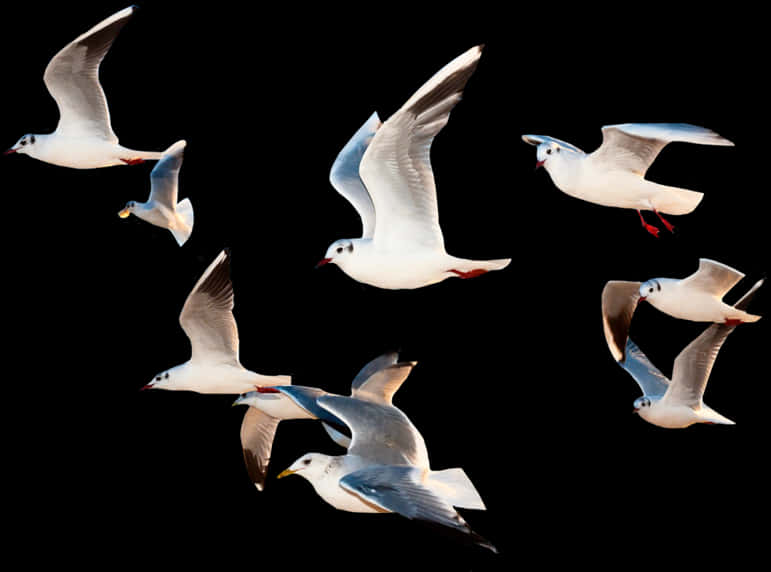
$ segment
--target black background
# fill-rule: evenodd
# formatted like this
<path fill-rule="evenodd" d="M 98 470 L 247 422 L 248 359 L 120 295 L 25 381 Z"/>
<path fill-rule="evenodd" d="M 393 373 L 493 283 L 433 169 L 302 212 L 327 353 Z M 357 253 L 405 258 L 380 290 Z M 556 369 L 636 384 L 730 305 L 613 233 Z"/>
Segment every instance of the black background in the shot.
<path fill-rule="evenodd" d="M 146 200 L 152 164 L 87 171 L 61 168 L 16 155 L 2 158 L 7 344 L 4 394 L 7 500 L 18 508 L 5 514 L 15 532 L 6 538 L 32 562 L 75 562 L 85 566 L 205 564 L 296 570 L 361 562 L 416 568 L 416 562 L 463 570 L 582 564 L 617 567 L 658 558 L 659 550 L 688 565 L 748 561 L 763 549 L 767 494 L 768 319 L 738 328 L 725 343 L 714 368 L 705 401 L 738 424 L 661 430 L 630 414 L 638 387 L 612 360 L 602 334 L 599 300 L 605 281 L 687 276 L 707 256 L 748 274 L 725 299 L 731 303 L 768 270 L 767 96 L 763 35 L 748 15 L 658 8 L 573 9 L 543 2 L 500 12 L 481 5 L 317 7 L 283 4 L 145 2 L 118 38 L 100 70 L 116 133 L 127 147 L 157 151 L 184 137 L 188 143 L 180 178 L 180 198 L 191 197 L 196 222 L 190 241 L 180 249 L 168 231 L 116 214 L 127 200 Z M 316 422 L 287 422 L 279 425 L 266 491 L 257 494 L 244 469 L 238 435 L 243 409 L 229 407 L 234 397 L 138 390 L 156 374 L 189 358 L 189 345 L 177 321 L 182 304 L 199 275 L 223 247 L 230 248 L 243 365 L 260 373 L 291 374 L 295 382 L 345 394 L 361 365 L 390 348 L 419 363 L 395 399 L 427 440 L 433 469 L 463 466 L 487 504 L 487 511 L 462 511 L 469 525 L 500 548 L 497 556 L 400 517 L 346 514 L 323 503 L 305 480 L 273 478 L 306 451 L 339 452 Z M 333 239 L 360 236 L 357 214 L 328 184 L 328 170 L 342 145 L 375 109 L 384 120 L 445 63 L 478 42 L 486 45 L 480 64 L 431 151 L 447 252 L 471 258 L 514 258 L 509 268 L 471 280 L 452 280 L 415 291 L 384 291 L 358 284 L 333 266 L 313 270 Z M 643 230 L 634 211 L 599 207 L 559 193 L 544 171 L 534 172 L 535 149 L 520 141 L 523 133 L 548 134 L 590 151 L 600 144 L 603 124 L 658 121 L 687 122 L 711 128 L 736 143 L 734 148 L 673 144 L 664 150 L 647 174 L 653 180 L 706 193 L 695 212 L 670 219 L 678 229 L 655 239 Z M 5 82 L 0 94 L 3 139 L 8 148 L 23 134 L 51 132 L 59 115 L 41 80 L 45 65 L 60 47 L 124 5 L 75 3 L 19 3 L 1 19 Z M 633 321 L 632 337 L 667 376 L 675 357 L 706 325 L 681 322 L 642 306 Z M 768 314 L 768 286 L 749 310 Z"/>

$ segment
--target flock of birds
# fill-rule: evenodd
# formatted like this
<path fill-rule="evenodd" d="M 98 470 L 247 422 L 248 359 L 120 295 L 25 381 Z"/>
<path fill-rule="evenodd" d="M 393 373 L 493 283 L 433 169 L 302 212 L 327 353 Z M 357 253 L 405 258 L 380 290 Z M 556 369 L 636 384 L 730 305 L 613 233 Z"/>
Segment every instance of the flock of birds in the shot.
<path fill-rule="evenodd" d="M 406 414 L 391 403 L 394 394 L 409 375 L 416 362 L 401 362 L 397 353 L 386 353 L 366 364 L 352 382 L 350 396 L 335 395 L 318 388 L 293 385 L 289 375 L 264 375 L 245 369 L 239 361 L 239 339 L 234 315 L 229 251 L 223 249 L 203 273 L 185 301 L 178 321 L 191 343 L 191 359 L 157 375 L 144 388 L 239 395 L 233 405 L 247 405 L 240 433 L 246 468 L 258 491 L 263 489 L 277 425 L 283 419 L 317 419 L 346 453 L 334 456 L 306 453 L 277 476 L 296 474 L 307 479 L 321 498 L 340 510 L 369 513 L 391 512 L 443 525 L 468 535 L 477 543 L 494 551 L 495 547 L 471 529 L 455 508 L 485 509 L 481 497 L 462 468 L 431 470 L 425 442 Z M 330 171 L 331 185 L 354 206 L 362 221 L 361 237 L 333 241 L 319 265 L 334 264 L 354 280 L 384 289 L 417 289 L 452 277 L 469 278 L 506 267 L 511 259 L 469 260 L 447 254 L 439 224 L 435 183 L 430 161 L 431 142 L 446 124 L 482 54 L 482 46 L 475 46 L 445 65 L 383 123 L 374 112 L 341 150 Z M 745 310 L 763 280 L 758 281 L 734 306 L 721 299 L 745 274 L 713 260 L 701 259 L 697 271 L 684 279 L 656 278 L 644 282 L 608 281 L 602 293 L 602 317 L 607 344 L 613 358 L 635 379 L 644 394 L 634 402 L 635 411 L 646 421 L 667 428 L 686 427 L 694 423 L 734 423 L 702 402 L 702 395 L 721 344 L 738 324 L 760 319 Z M 59 110 L 60 120 L 53 134 L 26 134 L 5 153 L 17 153 L 60 166 L 84 169 L 158 161 L 150 173 L 151 189 L 147 202 L 129 201 L 118 216 L 135 216 L 170 231 L 181 247 L 193 232 L 193 208 L 189 198 L 178 202 L 178 177 L 187 143 L 181 139 L 164 151 L 138 151 L 121 146 L 112 129 L 107 102 L 98 77 L 99 65 L 119 32 L 136 11 L 133 5 L 107 18 L 62 48 L 47 65 L 43 79 Z M 537 167 L 543 167 L 560 191 L 596 204 L 637 210 L 644 229 L 657 237 L 660 230 L 643 219 L 642 210 L 653 211 L 667 230 L 674 230 L 663 214 L 683 215 L 696 209 L 702 193 L 658 184 L 644 179 L 648 167 L 667 143 L 676 141 L 712 145 L 733 144 L 706 128 L 685 124 L 623 124 L 604 127 L 601 147 L 589 154 L 568 143 L 543 135 L 523 135 L 524 142 L 537 146 Z M 676 358 L 671 382 L 659 371 L 628 336 L 637 303 L 644 301 L 678 319 L 712 323 Z"/>

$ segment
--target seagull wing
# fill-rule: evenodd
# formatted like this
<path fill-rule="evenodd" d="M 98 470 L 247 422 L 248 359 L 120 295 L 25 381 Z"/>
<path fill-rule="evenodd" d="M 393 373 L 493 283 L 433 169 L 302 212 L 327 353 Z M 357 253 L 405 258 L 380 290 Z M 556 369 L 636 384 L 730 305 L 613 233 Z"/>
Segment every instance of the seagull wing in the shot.
<path fill-rule="evenodd" d="M 746 275 L 724 264 L 708 259 L 702 258 L 699 262 L 698 270 L 690 276 L 682 280 L 681 285 L 707 292 L 720 299 L 737 283 Z"/>
<path fill-rule="evenodd" d="M 397 408 L 343 396 L 324 395 L 316 399 L 319 405 L 340 419 L 349 427 L 352 438 L 348 453 L 359 456 L 379 464 L 404 464 L 428 467 L 428 456 L 423 438 L 405 415 Z"/>
<path fill-rule="evenodd" d="M 606 164 L 609 170 L 626 170 L 644 176 L 647 170 L 662 149 L 670 142 L 683 142 L 708 145 L 733 145 L 733 143 L 707 128 L 681 123 L 628 123 L 602 127 L 603 141 L 599 148 L 589 156 L 598 162 Z"/>
<path fill-rule="evenodd" d="M 230 278 L 230 258 L 227 251 L 222 251 L 205 271 L 188 296 L 180 315 L 180 324 L 190 340 L 192 352 L 192 361 L 214 361 L 231 363 L 238 362 L 238 336 L 236 323 L 232 311 L 234 303 L 233 287 Z"/>
<path fill-rule="evenodd" d="M 403 362 L 393 364 L 377 369 L 363 379 L 358 380 L 362 373 L 354 380 L 351 396 L 355 398 L 391 406 L 393 395 L 406 379 L 417 362 Z M 381 358 L 388 359 L 394 354 L 387 354 Z M 364 369 L 373 363 L 371 362 Z"/>
<path fill-rule="evenodd" d="M 435 182 L 430 161 L 430 150 L 433 139 L 448 121 L 450 112 L 461 98 L 463 89 L 475 69 L 481 54 L 482 46 L 475 46 L 446 65 L 429 80 L 396 112 L 377 130 L 360 163 L 360 175 L 372 199 L 377 217 L 373 240 L 379 247 L 387 249 L 419 246 L 441 250 L 445 247 L 439 223 Z"/>
<path fill-rule="evenodd" d="M 618 281 L 609 281 L 602 290 L 602 314 L 604 334 L 609 348 L 614 358 L 618 361 L 625 361 L 625 352 L 631 321 L 639 299 L 639 292 L 640 282 Z"/>
<path fill-rule="evenodd" d="M 250 478 L 258 490 L 263 490 L 267 473 L 273 441 L 278 424 L 280 420 L 265 413 L 254 407 L 249 407 L 243 418 L 240 433 L 241 442 L 244 460 Z"/>
<path fill-rule="evenodd" d="M 672 382 L 664 398 L 670 402 L 679 403 L 695 407 L 701 405 L 703 396 L 712 368 L 723 343 L 736 326 L 731 326 L 723 324 L 713 324 L 682 350 L 675 360 L 673 368 Z M 744 310 L 764 280 L 760 280 L 734 306 L 739 309 Z"/>
<path fill-rule="evenodd" d="M 664 395 L 670 384 L 669 380 L 653 365 L 647 357 L 632 340 L 628 337 L 625 347 L 626 360 L 618 362 L 620 366 L 630 374 L 636 382 L 644 395 Z"/>
<path fill-rule="evenodd" d="M 99 65 L 123 26 L 131 17 L 134 11 L 133 6 L 120 11 L 101 22 L 71 42 L 57 53 L 48 64 L 44 73 L 44 83 L 57 104 L 60 114 L 57 132 L 71 136 L 96 136 L 116 144 L 118 140 L 112 130 L 108 107 L 104 92 L 98 78 Z"/>
<path fill-rule="evenodd" d="M 333 163 L 330 173 L 330 181 L 335 190 L 351 203 L 361 218 L 362 226 L 362 238 L 372 238 L 375 227 L 375 209 L 371 198 L 360 176 L 359 171 L 361 160 L 374 135 L 382 123 L 375 111 L 370 117 L 357 131 L 340 152 Z"/>
<path fill-rule="evenodd" d="M 178 192 L 178 179 L 179 173 L 183 160 L 184 151 L 186 144 L 184 140 L 178 142 L 171 147 L 155 165 L 150 174 L 151 185 L 150 200 L 163 205 L 172 210 L 176 208 Z"/>

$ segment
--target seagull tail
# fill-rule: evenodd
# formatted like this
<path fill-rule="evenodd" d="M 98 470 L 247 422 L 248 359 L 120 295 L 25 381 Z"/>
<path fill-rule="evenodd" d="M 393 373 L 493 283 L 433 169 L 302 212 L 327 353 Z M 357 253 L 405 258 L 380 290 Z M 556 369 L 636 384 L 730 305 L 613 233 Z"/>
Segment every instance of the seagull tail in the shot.
<path fill-rule="evenodd" d="M 659 212 L 672 215 L 683 215 L 692 212 L 700 203 L 703 197 L 703 193 L 686 189 L 661 185 L 656 185 L 660 188 L 652 197 L 650 201 L 653 207 Z"/>
<path fill-rule="evenodd" d="M 486 509 L 481 497 L 468 477 L 461 468 L 453 468 L 439 471 L 429 471 L 424 480 L 424 485 L 437 495 L 444 499 L 455 507 L 482 510 Z"/>
<path fill-rule="evenodd" d="M 182 246 L 188 239 L 192 232 L 194 219 L 193 207 L 188 197 L 177 203 L 176 209 L 179 226 L 170 230 L 179 246 Z"/>

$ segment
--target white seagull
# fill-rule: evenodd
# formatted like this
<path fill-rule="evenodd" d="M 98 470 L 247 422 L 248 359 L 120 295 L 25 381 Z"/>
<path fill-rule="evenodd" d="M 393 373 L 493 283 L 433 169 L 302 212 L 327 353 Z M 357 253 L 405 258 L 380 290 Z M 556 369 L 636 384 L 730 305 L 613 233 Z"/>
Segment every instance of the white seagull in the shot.
<path fill-rule="evenodd" d="M 147 202 L 129 201 L 118 214 L 121 218 L 125 218 L 132 214 L 143 220 L 160 227 L 169 229 L 180 247 L 187 241 L 192 232 L 194 217 L 192 204 L 187 197 L 178 203 L 178 178 L 183 159 L 186 142 L 182 140 L 172 145 L 163 157 L 159 160 L 150 173 L 151 189 Z"/>
<path fill-rule="evenodd" d="M 140 163 L 146 160 L 156 160 L 162 158 L 163 152 L 138 151 L 121 146 L 111 127 L 110 116 L 104 92 L 99 82 L 98 73 L 100 64 L 121 29 L 134 13 L 136 6 L 130 6 L 107 18 L 71 42 L 56 54 L 45 69 L 44 83 L 58 106 L 60 117 L 55 132 L 48 134 L 25 134 L 6 153 L 21 153 L 42 161 L 65 167 L 85 169 Z"/>
<path fill-rule="evenodd" d="M 482 46 L 475 46 L 449 63 L 424 84 L 407 102 L 383 124 L 374 113 L 344 147 L 334 162 L 330 174 L 330 181 L 333 187 L 352 204 L 360 216 L 362 224 L 362 238 L 336 240 L 330 246 L 318 266 L 333 262 L 355 280 L 384 289 L 414 289 L 439 282 L 449 277 L 469 278 L 508 266 L 510 259 L 480 261 L 457 258 L 446 253 L 438 216 L 436 189 L 430 159 L 430 150 L 433 139 L 447 122 L 451 111 L 460 99 L 467 81 L 474 71 L 482 52 Z"/>
<path fill-rule="evenodd" d="M 191 344 L 191 360 L 158 374 L 142 389 L 184 390 L 207 394 L 241 394 L 262 386 L 273 386 L 291 384 L 291 377 L 284 375 L 262 375 L 244 368 L 239 361 L 239 341 L 236 323 L 232 312 L 234 303 L 232 283 L 230 279 L 230 257 L 228 251 L 222 251 L 204 272 L 186 299 L 179 318 L 180 323 Z"/>
<path fill-rule="evenodd" d="M 662 149 L 670 142 L 684 142 L 708 145 L 733 146 L 732 142 L 705 128 L 683 123 L 629 123 L 602 127 L 603 143 L 593 152 L 588 154 L 573 145 L 548 136 L 538 135 L 522 135 L 524 141 L 537 147 L 537 167 L 543 166 L 556 186 L 566 194 L 595 204 L 636 210 L 645 229 L 656 237 L 660 230 L 644 220 L 641 210 L 652 210 L 670 232 L 675 228 L 660 213 L 681 215 L 692 212 L 702 199 L 703 193 L 655 183 L 644 178 L 647 170 Z"/>
<path fill-rule="evenodd" d="M 664 428 L 684 428 L 696 423 L 719 424 L 734 425 L 733 421 L 720 414 L 703 402 L 703 395 L 717 354 L 728 335 L 734 330 L 735 326 L 723 324 L 712 324 L 677 356 L 674 363 L 671 382 L 654 366 L 630 338 L 626 340 L 625 351 L 626 359 L 618 362 L 636 381 L 643 393 L 634 403 L 634 412 L 648 422 Z M 762 284 L 764 280 L 759 280 L 735 305 L 742 310 L 748 304 L 755 292 Z"/>
<path fill-rule="evenodd" d="M 722 300 L 723 296 L 738 282 L 743 278 L 744 274 L 724 264 L 702 257 L 697 272 L 683 279 L 657 278 L 643 282 L 625 281 L 610 281 L 605 285 L 602 295 L 602 312 L 605 335 L 612 353 L 617 360 L 624 360 L 624 350 L 632 318 L 639 301 L 646 301 L 662 312 L 679 319 L 693 321 L 723 323 L 727 325 L 735 325 L 759 320 L 761 316 L 750 314 L 739 307 L 726 304 Z"/>
<path fill-rule="evenodd" d="M 332 456 L 319 453 L 309 453 L 302 456 L 277 477 L 281 478 L 295 473 L 308 480 L 322 499 L 339 510 L 362 513 L 397 513 L 410 519 L 419 519 L 442 525 L 468 535 L 478 544 L 496 552 L 493 545 L 473 531 L 453 507 L 485 510 L 485 505 L 469 478 L 460 467 L 438 471 L 430 470 L 427 450 L 423 438 L 405 414 L 390 403 L 381 403 L 342 396 L 322 395 L 315 400 L 317 404 L 343 421 L 350 428 L 352 439 L 346 455 Z"/>
<path fill-rule="evenodd" d="M 245 404 L 250 406 L 243 419 L 240 433 L 244 460 L 250 477 L 258 490 L 263 490 L 275 433 L 279 422 L 283 420 L 300 419 L 318 419 L 331 438 L 339 445 L 347 449 L 350 444 L 350 438 L 347 434 L 348 429 L 344 422 L 316 403 L 317 398 L 330 393 L 318 388 L 294 385 L 275 387 L 262 387 L 239 396 L 233 405 Z M 393 394 L 410 373 L 416 362 L 398 362 L 398 353 L 388 352 L 367 363 L 356 376 L 351 385 L 351 398 L 390 404 Z"/>

